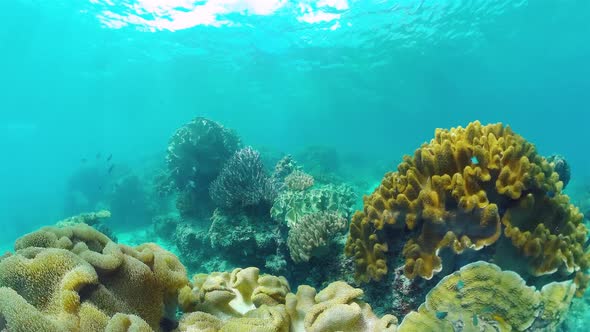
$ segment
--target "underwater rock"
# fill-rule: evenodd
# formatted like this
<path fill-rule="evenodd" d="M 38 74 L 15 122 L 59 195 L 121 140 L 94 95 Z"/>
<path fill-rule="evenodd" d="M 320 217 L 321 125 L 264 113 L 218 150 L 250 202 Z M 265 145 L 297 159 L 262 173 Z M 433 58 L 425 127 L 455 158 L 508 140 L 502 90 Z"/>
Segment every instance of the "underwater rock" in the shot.
<path fill-rule="evenodd" d="M 174 214 L 168 214 L 164 215 L 160 215 L 156 216 L 152 219 L 152 225 L 154 233 L 159 237 L 166 240 L 171 240 L 175 235 L 177 227 L 181 222 L 180 217 Z"/>
<path fill-rule="evenodd" d="M 588 268 L 590 260 L 585 243 L 588 231 L 582 222 L 582 215 L 562 191 L 563 184 L 552 165 L 536 151 L 533 145 L 501 123 L 482 126 L 479 122 L 472 122 L 465 128 L 459 127 L 449 130 L 437 129 L 433 139 L 416 150 L 413 156 L 406 156 L 396 172 L 387 173 L 379 186 L 371 195 L 364 198 L 364 208 L 353 216 L 346 248 L 347 255 L 354 258 L 357 268 L 356 276 L 360 281 L 379 280 L 388 272 L 388 261 L 401 253 L 388 251 L 398 241 L 405 241 L 401 254 L 405 260 L 405 273 L 409 278 L 419 277 L 430 279 L 443 268 L 443 262 L 438 253 L 441 248 L 449 248 L 458 256 L 467 249 L 480 250 L 490 245 L 500 254 L 516 264 L 529 269 L 525 272 L 533 277 L 556 273 L 557 279 Z M 497 256 L 495 260 L 500 261 L 503 257 Z"/>

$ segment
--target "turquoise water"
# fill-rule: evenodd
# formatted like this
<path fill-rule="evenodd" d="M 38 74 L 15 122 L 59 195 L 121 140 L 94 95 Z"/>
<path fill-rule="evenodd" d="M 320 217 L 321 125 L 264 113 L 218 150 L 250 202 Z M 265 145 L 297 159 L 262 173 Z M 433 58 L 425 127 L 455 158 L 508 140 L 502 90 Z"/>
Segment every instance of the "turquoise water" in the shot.
<path fill-rule="evenodd" d="M 393 170 L 404 154 L 409 154 L 432 137 L 435 129 L 467 125 L 470 121 L 503 122 L 537 146 L 541 155 L 562 154 L 572 167 L 572 188 L 586 187 L 590 174 L 590 155 L 586 150 L 590 111 L 590 1 L 429 0 L 380 1 L 342 0 L 297 1 L 277 0 L 78 0 L 66 1 L 12 0 L 3 2 L 0 13 L 0 217 L 0 249 L 10 249 L 16 237 L 69 216 L 64 207 L 68 180 L 81 168 L 91 166 L 103 171 L 97 187 L 109 181 L 108 168 L 132 170 L 140 174 L 163 158 L 170 138 L 176 129 L 198 116 L 207 117 L 237 131 L 243 142 L 263 151 L 295 154 L 308 146 L 325 145 L 338 152 L 348 180 L 362 182 L 360 193 L 369 193 L 387 170 Z"/>

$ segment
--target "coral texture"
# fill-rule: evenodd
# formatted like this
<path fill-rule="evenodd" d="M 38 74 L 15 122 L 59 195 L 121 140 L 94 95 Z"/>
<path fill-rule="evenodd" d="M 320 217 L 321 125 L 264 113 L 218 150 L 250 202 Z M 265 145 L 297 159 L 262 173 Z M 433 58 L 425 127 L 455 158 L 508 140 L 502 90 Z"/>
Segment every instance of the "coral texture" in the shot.
<path fill-rule="evenodd" d="M 185 269 L 174 255 L 153 244 L 145 244 L 134 248 L 116 244 L 102 234 L 84 223 L 61 228 L 47 227 L 16 240 L 14 254 L 3 258 L 0 262 L 0 319 L 10 331 L 125 331 L 121 326 L 138 326 L 134 331 L 143 331 L 147 326 L 159 332 L 161 322 L 174 314 L 178 290 L 188 283 Z"/>
<path fill-rule="evenodd" d="M 364 198 L 364 209 L 353 216 L 345 252 L 355 260 L 359 280 L 380 280 L 387 271 L 388 249 L 398 241 L 405 241 L 402 254 L 405 259 L 405 274 L 412 278 L 418 276 L 429 279 L 443 268 L 438 252 L 443 248 L 449 248 L 458 255 L 466 249 L 478 250 L 497 243 L 503 232 L 512 241 L 503 241 L 510 245 L 514 257 L 521 257 L 533 276 L 553 273 L 559 270 L 567 274 L 579 269 L 584 270 L 588 267 L 589 258 L 585 251 L 586 228 L 582 222 L 582 216 L 561 191 L 563 184 L 551 164 L 537 153 L 533 145 L 501 123 L 484 126 L 474 121 L 465 128 L 459 127 L 449 130 L 437 129 L 434 139 L 418 148 L 412 157 L 406 156 L 396 172 L 387 173 L 379 186 L 371 195 Z"/>
<path fill-rule="evenodd" d="M 209 187 L 212 181 L 218 176 L 227 160 L 238 150 L 240 143 L 238 136 L 232 131 L 218 123 L 202 117 L 198 117 L 177 130 L 170 140 L 166 158 L 169 175 L 180 194 L 177 203 L 178 210 L 184 217 L 200 217 L 207 216 L 214 209 L 210 206 Z"/>
<path fill-rule="evenodd" d="M 310 175 L 304 172 L 299 170 L 295 170 L 285 178 L 285 184 L 288 189 L 296 191 L 302 191 L 314 185 L 314 178 Z"/>
<path fill-rule="evenodd" d="M 502 271 L 494 264 L 479 261 L 467 265 L 443 279 L 427 294 L 425 303 L 417 310 L 407 315 L 399 326 L 399 332 L 409 332 L 418 331 L 431 332 L 456 330 L 459 326 L 464 331 L 555 331 L 557 326 L 562 322 L 574 296 L 576 287 L 571 281 L 555 282 L 546 285 L 539 291 L 532 287 L 528 287 L 519 275 L 511 271 Z"/>
<path fill-rule="evenodd" d="M 336 212 L 330 212 L 320 211 L 303 216 L 300 221 L 292 226 L 289 232 L 287 243 L 292 259 L 296 262 L 307 262 L 313 256 L 320 256 L 318 251 L 327 247 L 334 238 L 346 228 L 347 220 Z"/>
<path fill-rule="evenodd" d="M 311 213 L 323 211 L 334 211 L 347 219 L 353 210 L 355 195 L 351 187 L 347 185 L 324 185 L 317 188 L 302 191 L 296 190 L 283 190 L 274 201 L 271 211 L 273 219 L 285 223 L 290 227 L 297 223 L 304 215 Z"/>
<path fill-rule="evenodd" d="M 354 288 L 343 282 L 334 282 L 318 293 L 311 287 L 303 285 L 299 287 L 296 294 L 290 293 L 288 283 L 284 278 L 260 274 L 257 268 L 235 269 L 230 273 L 213 273 L 209 275 L 196 275 L 193 279 L 192 287 L 184 287 L 178 297 L 185 313 L 179 324 L 179 331 L 260 331 L 309 332 L 332 331 L 355 332 L 395 332 L 397 325 L 397 319 L 389 314 L 379 319 L 372 311 L 371 307 L 360 299 L 363 294 L 362 290 Z"/>
<path fill-rule="evenodd" d="M 277 162 L 275 166 L 274 170 L 272 174 L 272 181 L 276 183 L 281 184 L 285 181 L 286 177 L 295 171 L 300 169 L 297 162 L 293 159 L 291 155 L 286 155 Z"/>
<path fill-rule="evenodd" d="M 209 192 L 214 203 L 218 206 L 224 208 L 238 208 L 255 205 L 264 200 L 272 199 L 274 195 L 270 181 L 266 173 L 258 152 L 250 147 L 247 147 L 236 152 L 227 162 L 216 179 L 211 184 Z"/>
<path fill-rule="evenodd" d="M 111 212 L 107 210 L 99 210 L 101 211 L 87 213 L 83 213 L 75 216 L 69 217 L 57 222 L 56 225 L 61 227 L 66 226 L 71 226 L 77 224 L 84 223 L 88 225 L 92 226 L 100 222 L 105 219 L 111 218 Z"/>

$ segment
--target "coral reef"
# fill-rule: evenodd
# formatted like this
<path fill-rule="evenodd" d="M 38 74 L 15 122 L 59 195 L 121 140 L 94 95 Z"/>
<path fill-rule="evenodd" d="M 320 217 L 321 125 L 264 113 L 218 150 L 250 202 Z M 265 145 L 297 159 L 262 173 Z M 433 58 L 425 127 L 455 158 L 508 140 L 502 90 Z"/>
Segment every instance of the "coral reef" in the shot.
<path fill-rule="evenodd" d="M 212 182 L 209 190 L 211 199 L 217 206 L 228 209 L 237 208 L 241 208 L 258 204 L 265 200 L 270 201 L 274 198 L 275 194 L 272 184 L 264 169 L 259 153 L 250 147 L 246 147 L 236 152 L 227 162 L 216 179 Z"/>
<path fill-rule="evenodd" d="M 314 178 L 310 175 L 304 172 L 299 170 L 292 171 L 292 173 L 285 177 L 284 182 L 287 189 L 294 191 L 302 191 L 314 185 Z"/>
<path fill-rule="evenodd" d="M 60 227 L 71 226 L 82 223 L 86 224 L 93 227 L 100 232 L 108 236 L 112 241 L 117 242 L 117 237 L 110 228 L 105 223 L 106 220 L 111 217 L 111 212 L 108 210 L 99 210 L 101 211 L 94 212 L 82 213 L 78 215 L 66 218 L 57 222 L 56 226 Z"/>
<path fill-rule="evenodd" d="M 238 150 L 240 143 L 238 136 L 232 131 L 215 122 L 202 117 L 198 117 L 177 130 L 170 140 L 166 158 L 169 174 L 176 187 L 181 193 L 183 203 L 177 204 L 180 213 L 187 217 L 200 217 L 209 215 L 214 208 L 208 206 L 205 202 L 209 201 L 209 187 L 212 181 L 218 176 L 227 160 Z M 198 209 L 192 208 L 193 204 L 202 207 Z"/>
<path fill-rule="evenodd" d="M 426 296 L 426 302 L 416 311 L 412 312 L 405 317 L 399 327 L 399 332 L 407 332 L 420 331 L 429 332 L 462 330 L 467 331 L 555 331 L 558 325 L 562 322 L 574 296 L 576 287 L 571 281 L 555 282 L 546 285 L 539 291 L 532 287 L 528 287 L 519 275 L 511 271 L 502 271 L 496 265 L 480 261 L 466 265 L 454 273 L 443 278 Z"/>
<path fill-rule="evenodd" d="M 153 244 L 145 244 L 134 248 L 116 244 L 103 234 L 85 224 L 61 227 L 46 227 L 24 236 L 16 241 L 14 254 L 3 257 L 0 261 L 0 319 L 9 331 L 121 331 L 134 330 L 129 327 L 135 325 L 137 329 L 161 331 L 161 323 L 174 318 L 178 291 L 188 283 L 185 269 L 174 255 Z"/>
<path fill-rule="evenodd" d="M 336 212 L 319 211 L 303 216 L 300 221 L 292 226 L 289 232 L 287 242 L 290 254 L 294 262 L 308 262 L 311 256 L 318 256 L 325 255 L 328 251 L 327 249 L 330 243 L 335 240 L 335 237 L 343 232 L 347 224 L 347 220 Z M 318 253 L 321 249 L 325 252 L 322 254 Z"/>
<path fill-rule="evenodd" d="M 560 181 L 564 182 L 563 183 L 563 190 L 568 185 L 571 178 L 571 169 L 569 165 L 564 156 L 557 154 L 547 157 L 547 161 L 553 166 L 554 170 L 558 173 Z"/>
<path fill-rule="evenodd" d="M 283 239 L 284 235 L 279 225 L 271 219 L 268 214 L 247 214 L 243 212 L 234 213 L 216 209 L 211 219 L 211 224 L 208 232 L 211 248 L 215 251 L 222 253 L 225 260 L 237 266 L 243 266 L 247 264 L 258 266 L 266 266 L 273 273 L 285 273 L 284 269 L 276 269 L 280 266 L 266 263 L 269 256 L 276 255 L 275 259 L 280 259 L 284 261 L 285 253 L 281 252 L 284 246 Z M 240 248 L 239 252 L 235 248 Z"/>
<path fill-rule="evenodd" d="M 277 162 L 275 166 L 274 170 L 272 174 L 272 182 L 283 184 L 285 180 L 285 178 L 300 168 L 296 162 L 291 155 L 286 155 Z"/>
<path fill-rule="evenodd" d="M 237 268 L 229 272 L 197 273 L 189 282 L 185 269 L 176 256 L 151 243 L 132 247 L 116 244 L 103 234 L 83 223 L 60 227 L 46 227 L 17 239 L 15 246 L 16 252 L 0 257 L 0 329 L 17 332 L 40 331 L 56 332 L 95 331 L 117 332 L 146 331 L 212 331 L 357 332 L 474 331 L 555 331 L 564 319 L 577 288 L 573 281 L 553 282 L 539 290 L 527 285 L 519 275 L 511 271 L 502 271 L 498 266 L 482 261 L 469 264 L 442 279 L 428 294 L 419 309 L 408 314 L 399 326 L 396 316 L 386 314 L 380 317 L 365 300 L 365 292 L 342 281 L 333 281 L 318 292 L 312 287 L 301 284 L 293 294 L 286 278 L 261 273 L 257 267 Z"/>
<path fill-rule="evenodd" d="M 499 253 L 521 260 L 531 276 L 550 274 L 559 271 L 566 274 L 579 270 L 586 271 L 590 257 L 585 252 L 587 230 L 582 221 L 582 216 L 561 191 L 563 184 L 552 165 L 537 153 L 533 145 L 501 123 L 482 126 L 479 122 L 472 122 L 465 128 L 459 127 L 449 130 L 437 129 L 433 140 L 417 149 L 412 157 L 406 156 L 396 172 L 387 173 L 378 188 L 371 195 L 364 197 L 364 208 L 353 216 L 346 248 L 346 254 L 354 258 L 357 267 L 356 276 L 364 281 L 381 279 L 388 271 L 388 259 L 396 254 L 388 251 L 399 241 L 405 241 L 401 254 L 405 259 L 405 274 L 411 278 L 419 276 L 428 280 L 443 268 L 439 251 L 447 247 L 456 254 L 491 246 Z M 503 238 L 509 241 L 497 241 Z"/>
<path fill-rule="evenodd" d="M 348 218 L 353 210 L 354 201 L 356 196 L 350 186 L 343 184 L 341 185 L 325 185 L 303 191 L 286 189 L 281 192 L 274 201 L 273 205 L 271 209 L 271 214 L 274 219 L 282 223 L 285 223 L 291 227 L 299 221 L 306 214 L 323 211 L 335 211 L 343 217 Z"/>
<path fill-rule="evenodd" d="M 396 330 L 397 319 L 390 315 L 379 318 L 373 314 L 371 307 L 360 299 L 363 294 L 362 290 L 354 288 L 343 282 L 334 282 L 318 293 L 311 287 L 303 285 L 299 287 L 296 294 L 291 293 L 288 283 L 285 278 L 266 275 L 260 275 L 257 268 L 235 269 L 230 273 L 213 273 L 209 275 L 198 274 L 194 276 L 192 285 L 183 288 L 179 295 L 179 301 L 185 313 L 179 324 L 179 331 L 190 331 L 198 328 L 225 331 L 302 331 L 384 332 Z"/>

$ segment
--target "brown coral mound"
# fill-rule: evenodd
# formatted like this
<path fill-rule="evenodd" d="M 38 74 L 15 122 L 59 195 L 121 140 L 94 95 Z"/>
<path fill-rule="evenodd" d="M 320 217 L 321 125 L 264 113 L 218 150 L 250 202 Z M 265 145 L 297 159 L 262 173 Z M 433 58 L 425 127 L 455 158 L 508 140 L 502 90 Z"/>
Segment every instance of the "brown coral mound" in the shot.
<path fill-rule="evenodd" d="M 139 331 L 160 330 L 161 320 L 174 314 L 178 290 L 188 283 L 185 269 L 174 255 L 153 244 L 144 244 L 133 248 L 113 243 L 103 234 L 84 224 L 62 227 L 47 227 L 20 238 L 15 245 L 16 253 L 0 259 L 0 319 L 10 331 Z"/>
<path fill-rule="evenodd" d="M 443 268 L 438 250 L 449 247 L 458 255 L 468 248 L 477 250 L 497 243 L 503 232 L 513 245 L 515 252 L 526 259 L 531 274 L 535 276 L 552 273 L 558 270 L 569 272 L 587 268 L 589 259 L 584 247 L 587 231 L 582 222 L 582 215 L 561 192 L 563 185 L 554 169 L 535 149 L 534 145 L 512 131 L 510 127 L 498 123 L 484 126 L 474 121 L 465 128 L 459 127 L 449 130 L 437 129 L 433 140 L 416 150 L 413 157 L 405 156 L 397 171 L 386 174 L 380 185 L 371 195 L 364 198 L 364 209 L 353 216 L 345 252 L 355 259 L 358 278 L 364 281 L 381 279 L 387 272 L 387 250 L 396 241 L 406 240 L 402 253 L 405 260 L 405 272 L 408 277 L 420 276 L 429 279 Z"/>

